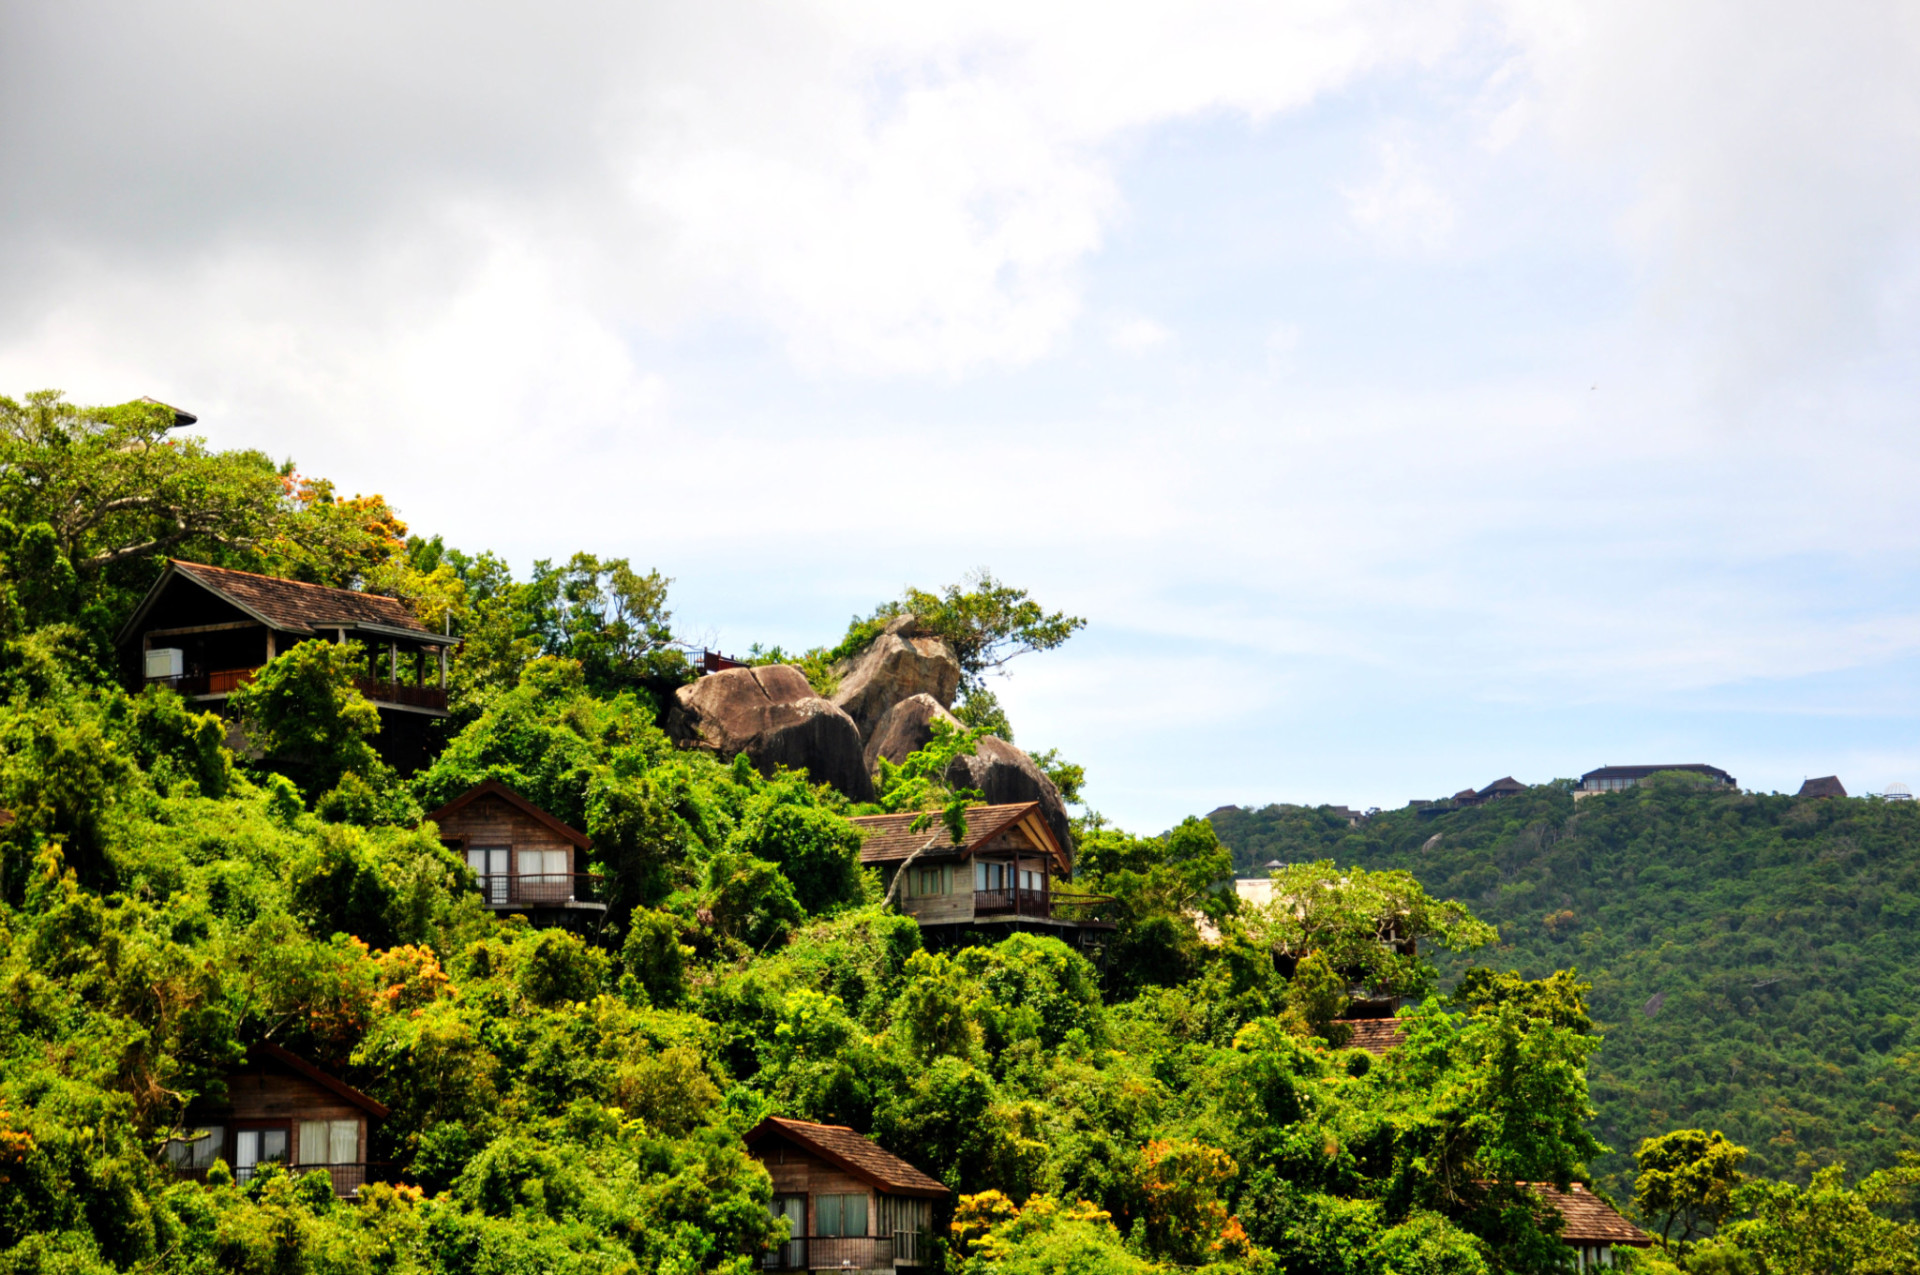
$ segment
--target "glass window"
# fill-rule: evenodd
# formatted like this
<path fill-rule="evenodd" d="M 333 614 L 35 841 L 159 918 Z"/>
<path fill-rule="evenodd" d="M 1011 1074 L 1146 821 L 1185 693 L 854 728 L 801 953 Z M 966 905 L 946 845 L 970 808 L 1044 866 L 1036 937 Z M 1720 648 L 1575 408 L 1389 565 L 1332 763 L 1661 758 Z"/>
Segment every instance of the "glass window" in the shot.
<path fill-rule="evenodd" d="M 298 1157 L 300 1163 L 314 1165 L 351 1164 L 359 1162 L 358 1121 L 353 1119 L 301 1121 L 298 1128 Z"/>
<path fill-rule="evenodd" d="M 329 1121 L 329 1163 L 338 1164 L 358 1163 L 361 1159 L 359 1144 L 359 1123 L 357 1118 Z"/>
<path fill-rule="evenodd" d="M 815 1233 L 822 1237 L 861 1236 L 867 1235 L 867 1197 L 863 1194 L 817 1195 L 814 1201 Z"/>
<path fill-rule="evenodd" d="M 286 1162 L 288 1155 L 289 1131 L 284 1128 L 240 1130 L 236 1136 L 236 1152 L 234 1169 L 249 1173 L 257 1164 L 270 1161 Z"/>
<path fill-rule="evenodd" d="M 224 1154 L 224 1129 L 221 1125 L 190 1130 L 187 1138 L 169 1141 L 167 1149 L 167 1159 L 170 1166 L 177 1169 L 205 1169 Z"/>

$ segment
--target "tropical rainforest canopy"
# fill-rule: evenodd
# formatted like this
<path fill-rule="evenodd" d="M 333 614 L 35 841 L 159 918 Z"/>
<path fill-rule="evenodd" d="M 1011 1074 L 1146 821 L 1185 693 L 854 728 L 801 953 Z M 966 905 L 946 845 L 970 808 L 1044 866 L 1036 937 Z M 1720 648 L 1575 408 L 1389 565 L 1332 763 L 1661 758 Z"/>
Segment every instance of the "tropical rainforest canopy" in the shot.
<path fill-rule="evenodd" d="M 0 831 L 0 1272 L 750 1272 L 782 1231 L 741 1135 L 768 1113 L 851 1125 L 949 1185 L 930 1271 L 1528 1272 L 1566 1270 L 1571 1256 L 1524 1182 L 1571 1183 L 1639 1148 L 1638 1216 L 1672 1243 L 1654 1262 L 1781 1272 L 1914 1270 L 1911 1028 L 1890 980 L 1911 970 L 1913 836 L 1901 813 L 1653 788 L 1584 806 L 1543 789 L 1449 823 L 1299 842 L 1279 905 L 1243 907 L 1228 884 L 1259 820 L 1191 820 L 1149 837 L 1082 820 L 1078 876 L 1117 926 L 1101 963 L 1039 936 L 933 954 L 859 863 L 855 809 L 825 786 L 674 748 L 658 726 L 665 696 L 690 673 L 673 641 L 664 577 L 584 553 L 517 578 L 503 561 L 411 534 L 382 497 L 346 497 L 259 454 L 218 452 L 178 435 L 165 407 L 79 408 L 51 394 L 0 402 L 0 802 L 13 816 Z M 307 642 L 279 655 L 233 702 L 253 747 L 236 756 L 226 723 L 161 688 L 118 685 L 109 641 L 168 555 L 394 595 L 463 638 L 446 735 L 426 770 L 398 775 L 372 749 L 376 719 L 334 648 Z M 341 1202 L 325 1172 L 209 1170 L 205 1184 L 174 1178 L 162 1154 L 192 1104 L 262 1041 L 299 1053 L 390 1107 L 372 1147 L 388 1178 Z M 590 835 L 610 912 L 588 937 L 495 917 L 421 812 L 495 778 Z M 848 643 L 912 608 L 966 651 L 969 699 L 1008 656 L 1058 646 L 1081 624 L 984 575 L 941 592 L 910 592 L 852 623 Z M 1411 999 L 1404 1045 L 1382 1059 L 1345 1047 L 1339 1019 L 1354 984 Z M 976 732 L 946 734 L 883 778 L 878 809 L 937 809 L 955 801 L 940 761 Z M 1798 1034 L 1769 1042 L 1712 1022 L 1750 1023 L 1779 1000 Z M 1735 955 L 1762 978 L 1801 979 L 1781 993 L 1734 986 Z M 1668 992 L 1664 1012 L 1627 1014 L 1647 978 Z M 1751 1149 L 1677 1126 L 1713 1117 Z M 1680 900 L 1696 879 L 1730 902 Z M 1877 1014 L 1845 1019 L 1870 984 Z M 1736 900 L 1752 926 L 1720 923 Z"/>

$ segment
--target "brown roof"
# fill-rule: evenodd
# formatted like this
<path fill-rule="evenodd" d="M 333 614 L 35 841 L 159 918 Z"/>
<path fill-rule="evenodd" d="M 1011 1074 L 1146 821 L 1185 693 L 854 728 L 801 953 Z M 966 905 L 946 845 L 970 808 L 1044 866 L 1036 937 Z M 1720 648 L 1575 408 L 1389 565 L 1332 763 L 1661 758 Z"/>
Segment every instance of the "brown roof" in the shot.
<path fill-rule="evenodd" d="M 965 812 L 967 838 L 956 845 L 939 811 L 854 817 L 850 822 L 867 834 L 860 853 L 862 864 L 902 862 L 921 850 L 947 850 L 966 854 L 1019 825 L 1042 851 L 1063 862 L 1065 857 L 1041 814 L 1037 802 L 972 807 Z M 911 826 L 925 815 L 928 825 L 915 832 Z"/>
<path fill-rule="evenodd" d="M 1642 1246 L 1651 1245 L 1652 1237 L 1629 1222 L 1605 1202 L 1579 1183 L 1573 1183 L 1569 1192 L 1562 1192 L 1547 1183 L 1520 1183 L 1561 1212 L 1565 1224 L 1560 1234 L 1563 1241 L 1575 1245 L 1616 1244 Z"/>
<path fill-rule="evenodd" d="M 1817 778 L 1811 778 L 1804 781 L 1796 796 L 1804 798 L 1823 798 L 1834 797 L 1845 798 L 1847 793 L 1842 783 L 1836 775 Z"/>
<path fill-rule="evenodd" d="M 490 796 L 497 797 L 583 850 L 591 848 L 591 842 L 587 835 L 573 828 L 531 802 L 509 786 L 497 780 L 489 779 L 463 793 L 424 818 L 438 824 L 481 797 Z"/>
<path fill-rule="evenodd" d="M 749 1148 L 770 1137 L 782 1137 L 885 1193 L 938 1198 L 951 1194 L 946 1186 L 848 1127 L 819 1124 L 770 1116 L 744 1136 Z"/>
<path fill-rule="evenodd" d="M 171 559 L 168 566 L 121 633 L 123 642 L 136 630 L 139 621 L 176 576 L 186 578 L 278 631 L 307 635 L 339 626 L 372 626 L 400 630 L 419 638 L 447 642 L 453 641 L 424 627 L 407 604 L 399 599 Z"/>
<path fill-rule="evenodd" d="M 1335 1020 L 1351 1029 L 1347 1048 L 1362 1049 L 1376 1056 L 1383 1056 L 1405 1042 L 1405 1032 L 1399 1018 L 1368 1018 Z"/>

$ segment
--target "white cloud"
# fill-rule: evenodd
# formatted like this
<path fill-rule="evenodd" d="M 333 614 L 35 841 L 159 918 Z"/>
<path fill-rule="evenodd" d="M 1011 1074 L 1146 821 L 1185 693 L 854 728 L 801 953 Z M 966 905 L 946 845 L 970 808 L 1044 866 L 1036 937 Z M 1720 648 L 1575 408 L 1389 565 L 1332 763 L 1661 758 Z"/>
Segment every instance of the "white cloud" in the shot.
<path fill-rule="evenodd" d="M 1394 251 L 1433 251 L 1443 247 L 1451 236 L 1457 214 L 1453 200 L 1433 182 L 1404 140 L 1383 140 L 1378 147 L 1378 173 L 1366 184 L 1343 189 L 1353 223 L 1382 246 Z"/>
<path fill-rule="evenodd" d="M 1141 315 L 1111 316 L 1105 323 L 1109 346 L 1124 354 L 1139 355 L 1164 346 L 1171 342 L 1174 335 L 1172 331 L 1160 323 Z"/>
<path fill-rule="evenodd" d="M 1180 723 L 1179 694 L 1114 699 L 1109 686 L 1175 651 L 1203 673 L 1209 731 L 1238 714 L 1308 738 L 1302 703 L 1363 701 L 1373 685 L 1442 687 L 1448 702 L 1612 703 L 1910 659 L 1920 641 L 1900 588 L 1920 550 L 1909 508 L 1913 338 L 1920 335 L 1920 39 L 1911 5 L 1329 0 L 1148 6 L 845 3 L 545 6 L 430 1 L 289 8 L 74 2 L 0 7 L 0 389 L 59 384 L 88 402 L 149 393 L 195 408 L 217 441 L 256 443 L 349 485 L 386 488 L 416 525 L 528 556 L 589 545 L 679 571 L 701 622 L 766 637 L 768 598 L 830 626 L 908 580 L 934 584 L 982 561 L 1151 648 L 1028 679 L 1035 732 L 1089 742 Z M 1835 583 L 1835 564 L 1883 555 L 1873 597 Z M 1114 779 L 1188 790 L 1145 764 Z"/>

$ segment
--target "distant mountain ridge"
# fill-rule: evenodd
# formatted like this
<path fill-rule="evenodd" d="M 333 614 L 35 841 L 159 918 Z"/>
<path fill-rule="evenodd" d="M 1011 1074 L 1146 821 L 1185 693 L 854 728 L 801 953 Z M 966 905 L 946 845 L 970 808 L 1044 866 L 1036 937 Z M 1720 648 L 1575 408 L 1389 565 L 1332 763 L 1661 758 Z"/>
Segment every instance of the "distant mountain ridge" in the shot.
<path fill-rule="evenodd" d="M 1715 1127 L 1754 1150 L 1754 1170 L 1795 1178 L 1838 1158 L 1858 1172 L 1891 1164 L 1902 1150 L 1920 1150 L 1920 803 L 1745 794 L 1664 776 L 1639 788 L 1575 800 L 1566 784 L 1536 786 L 1486 805 L 1434 813 L 1410 807 L 1376 814 L 1351 827 L 1344 807 L 1219 808 L 1208 817 L 1244 874 L 1267 862 L 1330 859 L 1371 869 L 1404 868 L 1434 894 L 1462 900 L 1500 928 L 1501 944 L 1469 959 L 1538 977 L 1572 964 L 1593 985 L 1592 1008 L 1607 1037 L 1591 1075 L 1599 1134 L 1614 1150 L 1594 1166 L 1614 1188 L 1624 1188 L 1635 1144 L 1673 1127 Z"/>

